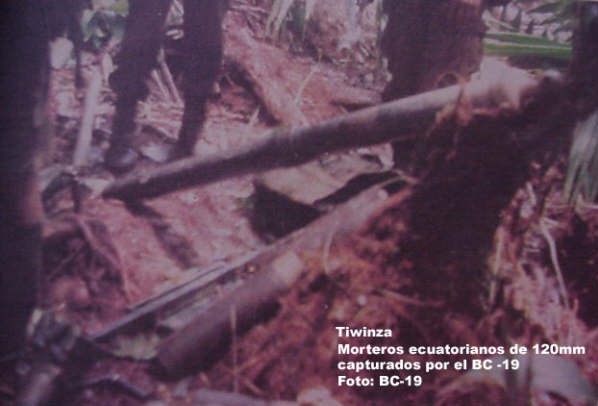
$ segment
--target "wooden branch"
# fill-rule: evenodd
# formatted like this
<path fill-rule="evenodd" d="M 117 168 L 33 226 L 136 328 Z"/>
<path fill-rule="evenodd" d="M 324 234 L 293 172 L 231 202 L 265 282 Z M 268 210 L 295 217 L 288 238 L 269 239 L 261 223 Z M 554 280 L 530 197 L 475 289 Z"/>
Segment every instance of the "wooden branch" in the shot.
<path fill-rule="evenodd" d="M 159 91 L 161 95 L 164 100 L 169 100 L 170 98 L 170 94 L 167 90 L 161 77 L 159 73 L 155 68 L 151 72 L 151 77 L 157 86 Z"/>
<path fill-rule="evenodd" d="M 164 49 L 160 48 L 158 59 L 158 68 L 166 83 L 169 95 L 171 99 L 174 103 L 178 105 L 182 105 L 183 103 L 182 99 L 174 82 L 172 74 L 166 62 L 165 57 Z"/>
<path fill-rule="evenodd" d="M 96 69 L 93 73 L 88 90 L 87 91 L 84 102 L 83 112 L 73 159 L 73 164 L 77 167 L 86 165 L 92 138 L 93 126 L 97 108 L 98 100 L 100 94 L 102 82 L 102 75 L 99 69 Z"/>
<path fill-rule="evenodd" d="M 447 106 L 456 103 L 464 93 L 475 107 L 493 107 L 505 105 L 518 109 L 521 97 L 538 85 L 538 81 L 519 69 L 495 66 L 487 79 L 475 80 L 463 86 L 457 85 L 412 96 L 361 110 L 314 125 L 274 130 L 259 143 L 236 152 L 213 156 L 209 158 L 194 157 L 179 161 L 139 174 L 133 173 L 118 180 L 106 188 L 102 196 L 130 200 L 154 197 L 177 190 L 246 174 L 275 168 L 295 166 L 310 161 L 325 153 L 384 143 L 424 129 L 432 124 L 437 113 Z"/>

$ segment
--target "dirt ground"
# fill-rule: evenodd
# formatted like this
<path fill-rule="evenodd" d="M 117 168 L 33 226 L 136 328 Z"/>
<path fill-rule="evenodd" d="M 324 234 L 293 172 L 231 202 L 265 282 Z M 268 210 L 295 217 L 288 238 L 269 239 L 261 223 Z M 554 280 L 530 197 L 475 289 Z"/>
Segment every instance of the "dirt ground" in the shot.
<path fill-rule="evenodd" d="M 517 162 L 508 162 L 485 173 L 480 165 L 495 161 L 491 157 L 463 167 L 450 162 L 440 169 L 441 177 L 470 172 L 467 182 L 478 182 L 482 186 L 433 184 L 428 191 L 403 182 L 367 222 L 348 235 L 337 236 L 331 229 L 324 247 L 300 253 L 306 269 L 287 295 L 281 298 L 275 316 L 234 339 L 232 348 L 210 368 L 173 381 L 153 374 L 147 348 L 159 334 L 152 330 L 121 341 L 119 347 L 135 347 L 139 356 L 104 357 L 88 368 L 62 404 L 80 405 L 161 405 L 240 404 L 275 405 L 277 400 L 304 405 L 502 405 L 510 404 L 583 405 L 595 400 L 594 388 L 598 380 L 598 275 L 598 206 L 590 203 L 564 204 L 562 196 L 566 149 L 548 163 L 534 161 L 521 172 Z M 105 85 L 100 94 L 89 168 L 79 170 L 79 190 L 63 186 L 45 199 L 48 221 L 45 232 L 45 270 L 41 303 L 93 336 L 157 290 L 185 279 L 190 270 L 234 262 L 269 245 L 253 228 L 250 219 L 255 191 L 252 174 L 161 196 L 133 209 L 116 200 L 101 199 L 98 192 L 114 178 L 101 166 L 113 112 L 114 96 Z M 225 21 L 225 63 L 208 108 L 208 120 L 194 154 L 209 156 L 256 142 L 269 128 L 312 124 L 379 101 L 386 77 L 373 50 L 373 28 L 365 17 L 359 50 L 343 51 L 335 39 L 344 28 L 335 23 L 344 19 L 326 14 L 319 20 L 322 26 L 308 26 L 303 47 L 294 32 L 284 32 L 278 42 L 265 37 L 264 28 L 269 1 L 234 1 Z M 528 346 L 545 343 L 557 344 L 557 355 L 513 358 L 529 365 L 513 375 L 475 371 L 398 369 L 393 371 L 338 371 L 339 361 L 365 361 L 364 355 L 343 356 L 336 350 L 342 342 L 357 346 Z M 47 147 L 43 175 L 64 170 L 71 162 L 83 102 L 73 87 L 72 68 L 53 70 L 51 104 L 56 130 Z M 140 105 L 138 147 L 146 156 L 137 171 L 161 165 L 153 160 L 161 144 L 174 142 L 183 106 L 167 99 L 153 83 L 151 97 Z M 339 375 L 378 380 L 380 375 L 420 376 L 422 385 L 403 384 L 397 387 L 339 385 Z M 476 355 L 406 355 L 390 359 L 411 363 L 472 361 Z M 389 329 L 390 338 L 342 338 L 338 327 Z M 206 402 L 198 400 L 200 388 L 252 397 Z M 461 137 L 485 132 L 498 137 L 487 124 L 502 117 L 471 121 Z M 456 152 L 464 161 L 481 152 L 466 147 Z M 85 74 L 89 74 L 96 61 L 92 55 L 85 55 Z M 565 354 L 567 348 L 584 347 L 584 355 Z M 362 152 L 387 159 L 378 148 Z M 0 385 L 4 393 L 13 393 L 8 380 Z M 487 157 L 496 152 L 488 140 Z M 250 277 L 249 273 L 236 277 L 236 283 Z M 367 359 L 383 361 L 390 357 L 374 356 Z"/>

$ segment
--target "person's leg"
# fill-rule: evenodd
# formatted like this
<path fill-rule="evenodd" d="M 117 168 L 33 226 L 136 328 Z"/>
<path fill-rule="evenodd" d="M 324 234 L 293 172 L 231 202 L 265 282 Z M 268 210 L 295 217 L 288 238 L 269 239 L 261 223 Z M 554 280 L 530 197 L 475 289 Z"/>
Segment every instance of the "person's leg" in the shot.
<path fill-rule="evenodd" d="M 145 98 L 148 93 L 147 80 L 156 63 L 157 55 L 163 39 L 163 27 L 170 5 L 170 0 L 129 0 L 129 15 L 127 19 L 126 30 L 116 62 L 118 67 L 110 78 L 111 86 L 117 95 L 116 110 L 112 128 L 111 144 L 106 157 L 106 163 L 113 171 L 126 171 L 134 165 L 137 159 L 137 154 L 131 147 L 131 138 L 135 129 L 135 116 L 137 109 L 137 102 Z"/>
<path fill-rule="evenodd" d="M 186 0 L 184 4 L 184 34 L 186 61 L 183 73 L 184 77 L 183 82 L 185 109 L 177 143 L 172 158 L 178 158 L 191 155 L 205 119 L 206 113 L 206 103 L 221 66 L 223 50 L 222 22 L 227 6 L 228 1 L 198 0 Z"/>

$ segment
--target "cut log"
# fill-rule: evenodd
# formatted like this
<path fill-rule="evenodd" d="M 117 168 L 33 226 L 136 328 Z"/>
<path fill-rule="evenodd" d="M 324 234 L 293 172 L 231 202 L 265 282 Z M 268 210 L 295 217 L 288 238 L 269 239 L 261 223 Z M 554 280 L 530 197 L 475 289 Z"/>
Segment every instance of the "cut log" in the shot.
<path fill-rule="evenodd" d="M 456 104 L 463 95 L 467 96 L 474 107 L 497 107 L 505 104 L 517 109 L 522 97 L 537 85 L 538 81 L 523 71 L 501 65 L 495 66 L 486 79 L 474 80 L 463 86 L 457 85 L 412 96 L 358 111 L 311 126 L 278 129 L 265 136 L 263 141 L 241 150 L 208 158 L 194 157 L 182 160 L 152 170 L 130 174 L 109 185 L 102 196 L 126 200 L 134 200 L 155 197 L 169 192 L 245 174 L 283 167 L 295 166 L 309 161 L 325 153 L 384 143 L 415 132 L 420 132 L 432 124 L 437 113 L 452 104 Z"/>
<path fill-rule="evenodd" d="M 325 64 L 318 63 L 314 65 L 313 60 L 292 55 L 280 48 L 257 39 L 251 29 L 239 25 L 239 29 L 226 31 L 225 61 L 232 74 L 231 79 L 250 91 L 261 105 L 261 112 L 281 125 L 293 126 L 304 125 L 324 120 L 345 112 L 345 109 L 354 110 L 379 103 L 381 97 L 375 91 L 347 84 L 346 77 Z"/>
<path fill-rule="evenodd" d="M 270 115 L 276 120 L 284 125 L 299 125 L 306 124 L 306 118 L 294 99 L 294 89 L 289 89 L 288 80 L 280 80 L 282 68 L 274 61 L 286 61 L 284 52 L 274 46 L 261 43 L 252 39 L 250 32 L 244 28 L 230 33 L 231 41 L 242 45 L 234 48 L 236 52 L 232 53 L 228 51 L 227 56 L 261 102 Z M 265 59 L 269 63 L 264 63 Z"/>

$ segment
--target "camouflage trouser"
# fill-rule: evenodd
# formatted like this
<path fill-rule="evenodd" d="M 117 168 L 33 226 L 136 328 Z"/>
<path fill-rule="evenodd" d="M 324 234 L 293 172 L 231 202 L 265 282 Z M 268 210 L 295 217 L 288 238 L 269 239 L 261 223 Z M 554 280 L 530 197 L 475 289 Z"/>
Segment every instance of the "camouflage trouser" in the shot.
<path fill-rule="evenodd" d="M 384 0 L 383 7 L 388 19 L 381 41 L 382 51 L 388 62 L 388 68 L 392 76 L 383 93 L 383 99 L 387 101 L 458 83 L 469 78 L 470 74 L 477 70 L 482 57 L 482 41 L 485 28 L 481 18 L 485 0 L 404 0 L 398 1 Z M 419 166 L 420 155 L 425 152 L 425 145 L 416 145 L 412 142 L 393 143 L 395 165 L 416 173 Z"/>
<path fill-rule="evenodd" d="M 148 92 L 146 81 L 155 64 L 163 36 L 163 27 L 170 5 L 170 0 L 130 0 L 130 12 L 127 22 L 126 32 L 117 61 L 118 68 L 111 77 L 111 84 L 118 97 L 113 128 L 112 143 L 113 147 L 128 146 L 135 126 L 134 119 L 137 102 L 146 97 Z M 183 84 L 185 107 L 182 125 L 179 134 L 179 146 L 191 153 L 205 117 L 205 103 L 220 67 L 222 58 L 222 21 L 227 4 L 225 0 L 184 0 L 184 42 L 185 64 L 183 70 Z"/>

